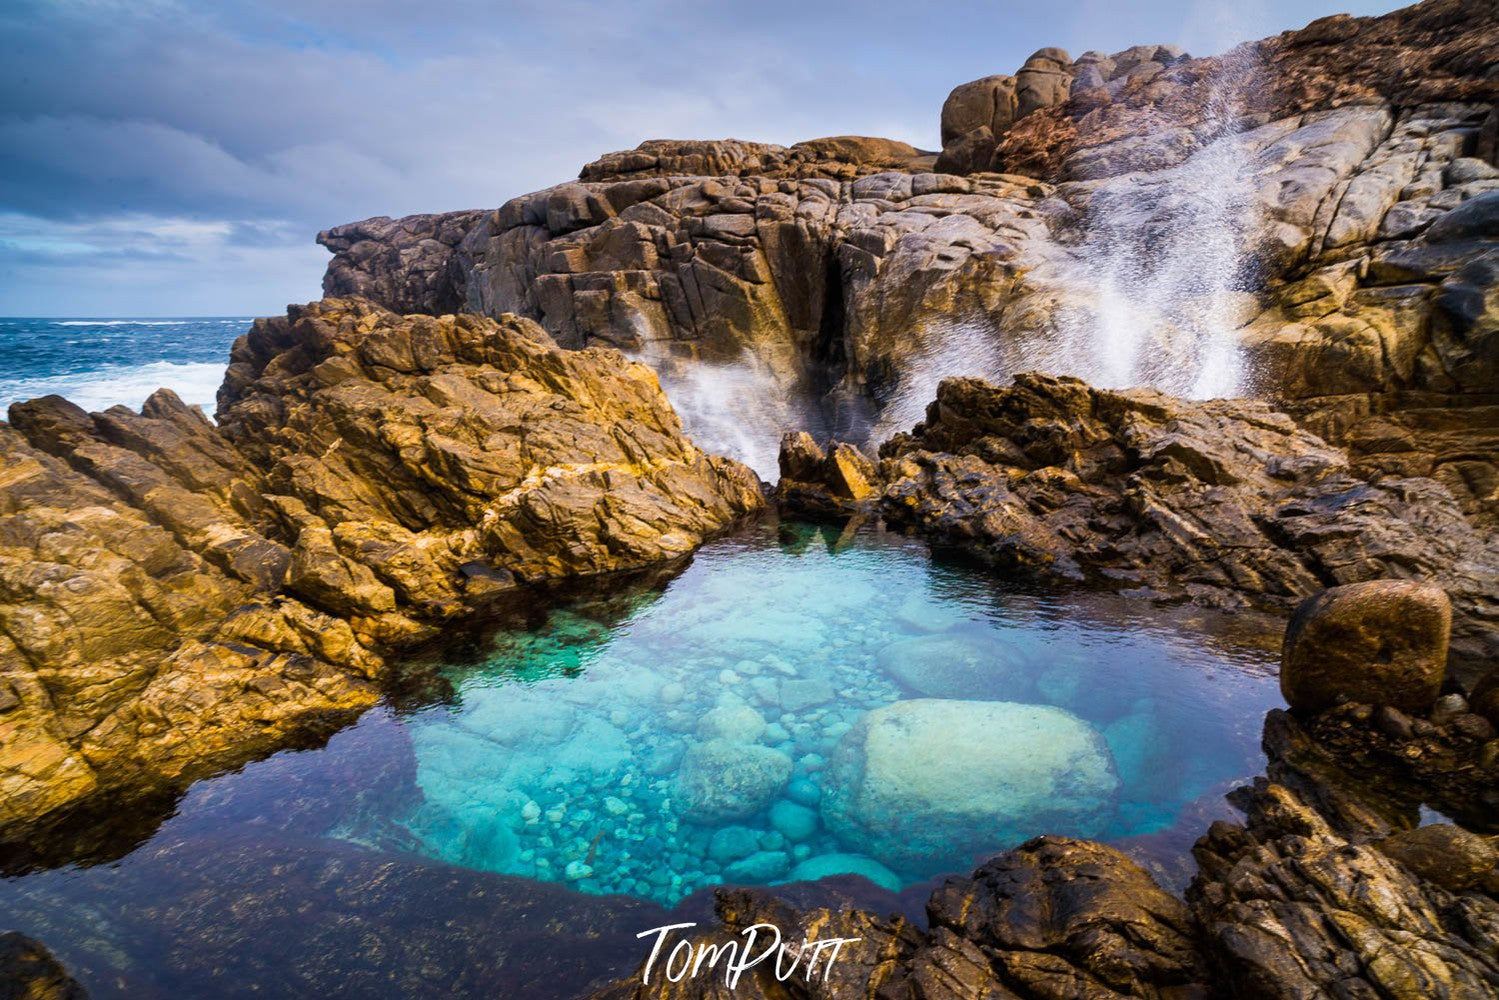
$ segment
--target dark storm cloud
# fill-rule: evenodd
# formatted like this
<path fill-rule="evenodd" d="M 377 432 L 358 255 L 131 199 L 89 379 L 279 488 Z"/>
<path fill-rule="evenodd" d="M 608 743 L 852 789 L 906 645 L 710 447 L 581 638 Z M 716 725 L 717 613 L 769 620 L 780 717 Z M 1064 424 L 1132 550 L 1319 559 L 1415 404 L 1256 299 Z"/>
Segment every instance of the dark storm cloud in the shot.
<path fill-rule="evenodd" d="M 935 146 L 939 105 L 952 85 L 987 73 L 1011 70 L 1042 44 L 1113 49 L 1144 41 L 1178 41 L 1199 52 L 1296 25 L 1339 5 L 1275 0 L 1264 5 L 1176 0 L 1133 5 L 1087 0 L 1061 5 L 765 2 L 754 6 L 661 0 L 637 3 L 348 0 L 196 3 L 161 0 L 21 0 L 0 10 L 0 314 L 131 312 L 178 295 L 170 313 L 264 311 L 316 294 L 321 258 L 310 240 L 318 228 L 367 216 L 497 205 L 510 196 L 568 178 L 589 158 L 652 137 L 734 137 L 784 142 L 840 132 L 887 135 Z"/>

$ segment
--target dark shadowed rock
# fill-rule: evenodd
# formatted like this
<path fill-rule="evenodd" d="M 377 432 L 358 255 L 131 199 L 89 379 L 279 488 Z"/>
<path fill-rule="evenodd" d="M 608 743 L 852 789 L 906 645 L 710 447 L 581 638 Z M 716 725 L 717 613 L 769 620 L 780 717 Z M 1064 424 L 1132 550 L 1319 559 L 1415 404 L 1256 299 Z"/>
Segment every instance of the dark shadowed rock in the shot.
<path fill-rule="evenodd" d="M 1326 708 L 1341 698 L 1419 713 L 1429 710 L 1439 693 L 1446 669 L 1451 621 L 1451 602 L 1439 587 L 1407 581 L 1377 580 L 1334 587 L 1303 602 L 1294 613 L 1285 635 L 1280 676 L 1281 691 L 1292 708 L 1314 711 Z"/>
<path fill-rule="evenodd" d="M 68 973 L 42 944 L 18 932 L 9 931 L 0 934 L 0 1000 L 87 1000 L 88 994 Z"/>

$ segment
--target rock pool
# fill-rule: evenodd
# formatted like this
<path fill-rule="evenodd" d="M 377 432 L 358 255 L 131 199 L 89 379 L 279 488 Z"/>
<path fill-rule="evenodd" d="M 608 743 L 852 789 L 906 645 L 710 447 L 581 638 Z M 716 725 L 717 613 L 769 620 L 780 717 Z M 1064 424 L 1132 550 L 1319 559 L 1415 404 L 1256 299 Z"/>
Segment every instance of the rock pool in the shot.
<path fill-rule="evenodd" d="M 523 598 L 488 625 L 408 664 L 389 702 L 317 749 L 286 752 L 192 787 L 169 818 L 144 817 L 136 833 L 94 840 L 49 868 L 6 879 L 0 891 L 11 925 L 43 937 L 72 968 L 134 996 L 223 983 L 224 968 L 236 969 L 238 996 L 291 975 L 247 942 L 286 921 L 305 928 L 297 946 L 324 975 L 383 962 L 398 970 L 415 961 L 398 949 L 510 949 L 533 967 L 586 904 L 628 939 L 655 919 L 637 908 L 670 905 L 718 883 L 779 884 L 855 873 L 896 892 L 1045 832 L 1102 839 L 1135 855 L 1169 884 L 1183 885 L 1188 846 L 1213 817 L 1228 815 L 1222 792 L 1263 769 L 1258 742 L 1264 711 L 1280 703 L 1274 669 L 1279 623 L 1257 617 L 1170 609 L 1107 594 L 1028 594 L 977 568 L 933 558 L 924 544 L 873 528 L 845 530 L 767 519 L 704 547 L 680 573 L 613 582 L 597 591 Z M 551 920 L 522 946 L 492 907 Z M 353 899 L 371 900 L 354 924 L 344 908 Z M 358 940 L 379 940 L 378 953 L 361 953 Z"/>
<path fill-rule="evenodd" d="M 783 522 L 712 544 L 663 589 L 575 601 L 520 617 L 439 664 L 452 696 L 407 717 L 421 804 L 394 819 L 431 856 L 469 867 L 566 882 L 583 892 L 631 894 L 669 903 L 706 885 L 778 883 L 856 871 L 893 890 L 953 870 L 1045 831 L 1117 842 L 1165 830 L 1199 799 L 1259 770 L 1258 736 L 1264 710 L 1278 703 L 1270 653 L 1192 628 L 1145 605 L 1115 598 L 1041 597 L 1008 591 L 980 571 L 933 561 L 923 545 L 879 531 L 848 532 Z"/>

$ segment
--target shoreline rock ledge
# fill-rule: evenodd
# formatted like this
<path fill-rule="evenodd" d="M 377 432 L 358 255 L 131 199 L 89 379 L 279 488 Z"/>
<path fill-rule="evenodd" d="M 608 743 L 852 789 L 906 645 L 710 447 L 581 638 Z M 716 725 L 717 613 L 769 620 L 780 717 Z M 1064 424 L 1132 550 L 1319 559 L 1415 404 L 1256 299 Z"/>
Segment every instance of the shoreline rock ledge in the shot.
<path fill-rule="evenodd" d="M 136 412 L 120 406 L 93 415 L 54 395 L 14 405 L 0 429 L 0 749 L 0 843 L 9 855 L 28 836 L 66 812 L 117 793 L 178 791 L 192 780 L 334 729 L 376 701 L 387 652 L 417 643 L 524 582 L 633 569 L 676 558 L 764 503 L 758 478 L 738 462 L 702 454 L 690 443 L 651 370 L 609 350 L 562 351 L 536 322 L 515 317 L 399 316 L 363 299 L 328 299 L 259 321 L 235 344 L 214 423 L 163 389 Z"/>

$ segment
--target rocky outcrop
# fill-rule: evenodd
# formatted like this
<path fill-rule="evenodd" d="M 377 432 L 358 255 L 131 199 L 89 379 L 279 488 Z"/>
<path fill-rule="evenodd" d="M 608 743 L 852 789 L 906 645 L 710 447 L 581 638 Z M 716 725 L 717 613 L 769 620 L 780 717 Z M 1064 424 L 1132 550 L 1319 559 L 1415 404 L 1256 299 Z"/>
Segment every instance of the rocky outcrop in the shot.
<path fill-rule="evenodd" d="M 1493 847 L 1482 837 L 1456 827 L 1415 829 L 1416 810 L 1394 818 L 1381 810 L 1385 800 L 1353 791 L 1367 787 L 1343 769 L 1344 760 L 1333 748 L 1324 748 L 1288 715 L 1274 711 L 1266 722 L 1266 747 L 1271 759 L 1270 777 L 1237 792 L 1237 803 L 1248 814 L 1244 825 L 1216 823 L 1194 850 L 1202 871 L 1188 894 L 1216 974 L 1242 996 L 1320 995 L 1459 998 L 1499 993 L 1499 964 L 1492 947 L 1499 930 L 1499 903 L 1473 865 L 1492 857 Z M 1341 719 L 1355 740 L 1368 733 L 1368 706 L 1351 707 Z M 1436 841 L 1448 845 L 1442 857 L 1433 859 L 1426 847 Z M 1475 786 L 1496 788 L 1492 771 Z M 1404 740 L 1396 739 L 1406 757 L 1418 756 Z"/>
<path fill-rule="evenodd" d="M 1008 170 L 1055 180 L 1070 176 L 1074 164 L 1111 145 L 1122 150 L 1168 125 L 1188 140 L 1176 155 L 1185 156 L 1196 142 L 1218 131 L 1213 119 L 1226 107 L 1251 120 L 1268 121 L 1355 105 L 1414 106 L 1444 102 L 1481 103 L 1494 101 L 1496 84 L 1487 71 L 1499 57 L 1499 15 L 1488 5 L 1470 0 L 1430 0 L 1378 17 L 1330 16 L 1272 38 L 1246 43 L 1220 56 L 1192 59 L 1169 47 L 1141 46 L 1110 58 L 1116 64 L 1094 76 L 1078 60 L 1069 99 L 1020 119 L 999 141 L 997 160 Z"/>
<path fill-rule="evenodd" d="M 1495 656 L 1499 555 L 1490 536 L 1473 529 L 1449 494 L 1432 480 L 1356 477 L 1343 454 L 1305 432 L 1267 404 L 1242 401 L 1189 403 L 1149 390 L 1096 390 L 1077 380 L 1023 374 L 1007 389 L 964 378 L 944 381 L 924 423 L 882 445 L 880 509 L 888 521 L 976 555 L 1004 571 L 1046 581 L 1096 584 L 1162 598 L 1225 606 L 1248 603 L 1287 607 L 1327 586 L 1381 577 L 1424 580 L 1445 589 L 1454 607 L 1453 660 L 1472 672 Z"/>
<path fill-rule="evenodd" d="M 383 216 L 340 226 L 319 233 L 316 241 L 335 255 L 323 279 L 324 294 L 329 297 L 358 296 L 372 300 L 397 313 L 429 312 L 436 314 L 459 311 L 465 304 L 465 277 L 461 259 L 454 255 L 461 241 L 485 213 L 478 210 L 409 216 L 395 220 Z"/>
<path fill-rule="evenodd" d="M 532 321 L 469 316 L 401 317 L 361 300 L 324 300 L 257 324 L 237 342 L 221 393 L 216 425 L 163 389 L 137 413 L 120 407 L 91 415 L 55 396 L 15 405 L 0 433 L 7 474 L 0 483 L 0 677 L 6 694 L 0 713 L 0 825 L 8 836 L 112 790 L 172 787 L 338 725 L 375 701 L 385 652 L 415 643 L 525 582 L 634 568 L 677 557 L 763 502 L 754 474 L 735 462 L 703 455 L 686 439 L 651 370 L 606 351 L 564 352 Z"/>
<path fill-rule="evenodd" d="M 578 178 L 586 182 L 614 181 L 654 177 L 687 176 L 751 176 L 777 178 L 820 178 L 844 180 L 887 171 L 915 172 L 931 167 L 936 156 L 899 141 L 873 137 L 837 136 L 800 142 L 789 147 L 736 140 L 707 141 L 695 140 L 648 140 L 632 150 L 609 153 L 583 167 Z"/>

